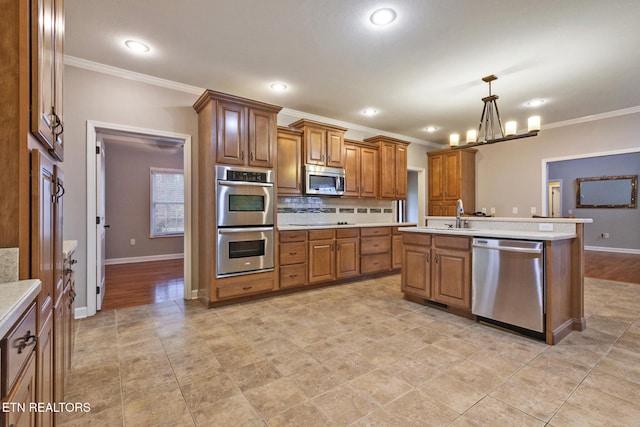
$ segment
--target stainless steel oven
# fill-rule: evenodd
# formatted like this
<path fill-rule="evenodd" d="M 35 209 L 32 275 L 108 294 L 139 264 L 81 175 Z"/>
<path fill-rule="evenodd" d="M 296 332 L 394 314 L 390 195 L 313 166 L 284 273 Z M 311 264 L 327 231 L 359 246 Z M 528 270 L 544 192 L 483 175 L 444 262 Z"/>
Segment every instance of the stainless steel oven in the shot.
<path fill-rule="evenodd" d="M 273 171 L 269 170 L 249 168 L 242 168 L 223 166 L 216 166 L 217 226 L 223 227 L 274 225 L 274 186 Z"/>
<path fill-rule="evenodd" d="M 274 227 L 268 227 L 217 228 L 217 277 L 273 270 L 274 266 Z"/>

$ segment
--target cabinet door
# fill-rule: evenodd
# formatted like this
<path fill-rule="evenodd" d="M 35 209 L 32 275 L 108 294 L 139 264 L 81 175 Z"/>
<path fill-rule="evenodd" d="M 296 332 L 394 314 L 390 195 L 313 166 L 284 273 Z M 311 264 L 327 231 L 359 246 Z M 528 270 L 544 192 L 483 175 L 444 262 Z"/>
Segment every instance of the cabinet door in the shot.
<path fill-rule="evenodd" d="M 65 191 L 64 186 L 64 174 L 62 170 L 58 165 L 54 165 L 54 193 L 52 197 L 52 201 L 54 210 L 53 241 L 53 256 L 54 260 L 53 279 L 53 305 L 57 304 L 62 297 L 64 285 L 64 271 L 63 248 L 63 196 Z"/>
<path fill-rule="evenodd" d="M 395 180 L 396 176 L 395 168 L 396 156 L 395 144 L 383 144 L 381 148 L 381 169 L 380 173 L 381 177 L 380 188 L 380 197 L 385 198 L 394 199 L 396 192 L 396 184 Z"/>
<path fill-rule="evenodd" d="M 276 124 L 275 114 L 253 109 L 249 109 L 249 127 L 248 144 L 249 142 L 248 164 L 252 166 L 270 168 L 274 167 L 272 160 L 276 141 L 274 139 Z"/>
<path fill-rule="evenodd" d="M 32 22 L 32 55 L 31 80 L 32 84 L 31 115 L 31 130 L 48 150 L 54 150 L 53 129 L 56 123 L 54 104 L 54 93 L 55 41 L 54 0 L 37 0 L 32 2 L 31 18 Z"/>
<path fill-rule="evenodd" d="M 278 133 L 277 146 L 277 187 L 279 195 L 289 194 L 290 195 L 298 195 L 302 194 L 302 167 L 301 163 L 302 157 L 302 137 L 298 135 L 293 135 L 286 133 Z"/>
<path fill-rule="evenodd" d="M 59 374 L 55 368 L 55 343 L 53 319 L 54 316 L 51 310 L 41 329 L 38 337 L 37 352 L 37 402 L 47 402 L 64 401 L 64 399 L 60 400 L 54 400 L 54 383 Z M 53 426 L 53 412 L 40 412 L 37 414 L 39 426 Z"/>
<path fill-rule="evenodd" d="M 360 274 L 359 261 L 360 254 L 359 247 L 359 238 L 351 238 L 347 239 L 338 239 L 336 242 L 337 249 L 336 256 L 336 278 L 343 278 L 357 276 Z"/>
<path fill-rule="evenodd" d="M 59 160 L 63 160 L 64 142 L 63 134 L 64 130 L 63 85 L 64 55 L 64 43 L 65 25 L 64 0 L 54 0 L 54 54 L 53 99 L 57 121 L 53 131 L 54 154 Z"/>
<path fill-rule="evenodd" d="M 322 129 L 306 127 L 304 131 L 306 164 L 325 165 L 326 159 L 326 149 L 327 131 Z"/>
<path fill-rule="evenodd" d="M 404 245 L 402 261 L 401 282 L 402 291 L 409 294 L 426 298 L 431 298 L 431 273 L 430 250 L 427 246 Z"/>
<path fill-rule="evenodd" d="M 356 146 L 345 145 L 345 188 L 344 197 L 358 197 L 360 194 L 360 170 L 361 166 L 360 161 L 360 148 Z"/>
<path fill-rule="evenodd" d="M 42 283 L 40 292 L 38 296 L 38 313 L 37 322 L 39 330 L 53 306 L 54 302 L 54 280 L 55 246 L 54 242 L 55 230 L 55 206 L 52 201 L 57 189 L 54 176 L 54 164 L 38 150 L 33 149 L 31 153 L 31 193 L 32 197 L 31 210 L 32 231 L 31 236 L 31 277 L 40 279 Z"/>
<path fill-rule="evenodd" d="M 428 184 L 429 200 L 441 200 L 444 196 L 444 184 L 443 180 L 444 164 L 442 155 L 428 156 Z"/>
<path fill-rule="evenodd" d="M 27 409 L 30 402 L 43 402 L 36 397 L 36 359 L 33 353 L 24 368 L 23 373 L 17 381 L 12 393 L 3 400 L 3 402 L 13 402 L 19 404 L 24 404 Z M 36 425 L 36 411 L 24 410 L 26 411 L 7 411 L 0 420 L 4 420 L 4 426 L 29 427 Z"/>
<path fill-rule="evenodd" d="M 308 282 L 313 283 L 332 280 L 335 278 L 334 271 L 335 266 L 334 245 L 335 241 L 332 239 L 330 240 L 325 240 L 309 241 L 309 248 L 308 273 Z"/>
<path fill-rule="evenodd" d="M 402 264 L 402 235 L 392 235 L 392 269 L 397 269 L 401 268 Z"/>
<path fill-rule="evenodd" d="M 398 145 L 395 151 L 395 183 L 396 181 L 395 198 L 396 200 L 407 199 L 407 147 L 402 146 Z"/>
<path fill-rule="evenodd" d="M 344 167 L 344 133 L 340 132 L 332 131 L 328 131 L 326 136 L 327 140 L 326 145 L 326 166 L 333 167 Z"/>
<path fill-rule="evenodd" d="M 65 299 L 63 299 L 54 307 L 53 318 L 53 337 L 54 355 L 53 359 L 54 363 L 54 401 L 64 401 L 64 385 L 66 361 L 65 360 L 65 336 L 66 332 L 65 325 Z"/>
<path fill-rule="evenodd" d="M 433 299 L 444 304 L 470 310 L 471 308 L 471 259 L 469 251 L 462 251 L 446 249 L 434 249 L 434 294 Z"/>
<path fill-rule="evenodd" d="M 246 160 L 247 138 L 244 131 L 246 116 L 245 108 L 232 103 L 219 102 L 217 110 L 217 132 L 216 161 L 221 164 L 236 165 L 246 165 Z"/>
<path fill-rule="evenodd" d="M 374 198 L 378 197 L 378 179 L 379 175 L 378 164 L 378 150 L 376 149 L 361 148 L 360 153 L 360 197 Z"/>
<path fill-rule="evenodd" d="M 453 152 L 444 154 L 444 171 L 443 175 L 444 185 L 443 187 L 444 191 L 444 200 L 457 200 L 461 196 L 460 192 L 461 188 L 461 171 L 460 158 L 461 160 L 460 152 Z"/>

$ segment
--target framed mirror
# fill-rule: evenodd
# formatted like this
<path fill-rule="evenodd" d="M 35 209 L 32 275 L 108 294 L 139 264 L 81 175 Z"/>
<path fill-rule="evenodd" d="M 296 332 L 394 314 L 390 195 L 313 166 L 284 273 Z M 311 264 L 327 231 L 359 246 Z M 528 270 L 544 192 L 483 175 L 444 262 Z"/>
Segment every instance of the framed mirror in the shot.
<path fill-rule="evenodd" d="M 576 208 L 636 208 L 637 192 L 637 175 L 625 175 L 623 176 L 613 176 L 586 178 L 576 178 L 577 187 L 576 202 Z"/>

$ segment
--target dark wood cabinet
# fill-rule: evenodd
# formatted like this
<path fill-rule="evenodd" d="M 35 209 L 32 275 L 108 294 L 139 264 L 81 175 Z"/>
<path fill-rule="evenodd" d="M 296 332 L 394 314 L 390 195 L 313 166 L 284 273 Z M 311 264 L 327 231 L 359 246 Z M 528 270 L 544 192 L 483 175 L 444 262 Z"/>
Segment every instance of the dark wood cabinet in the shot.
<path fill-rule="evenodd" d="M 279 195 L 302 195 L 302 132 L 288 129 L 283 127 L 279 127 L 277 137 L 277 166 L 276 170 L 277 190 Z"/>
<path fill-rule="evenodd" d="M 473 149 L 449 149 L 428 153 L 428 181 L 429 203 L 428 214 L 434 216 L 456 216 L 456 201 L 461 198 L 466 212 L 470 213 L 475 211 L 475 154 L 477 150 Z"/>

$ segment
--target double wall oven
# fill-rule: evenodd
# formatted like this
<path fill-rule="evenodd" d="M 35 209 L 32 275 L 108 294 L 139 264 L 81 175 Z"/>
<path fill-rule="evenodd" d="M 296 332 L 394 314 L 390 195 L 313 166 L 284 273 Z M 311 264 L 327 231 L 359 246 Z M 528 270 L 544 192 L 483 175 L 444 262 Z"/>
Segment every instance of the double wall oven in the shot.
<path fill-rule="evenodd" d="M 216 190 L 216 224 L 217 238 L 216 265 L 217 277 L 222 277 L 266 271 L 272 271 L 274 267 L 274 182 L 272 170 L 223 166 L 215 166 Z"/>

